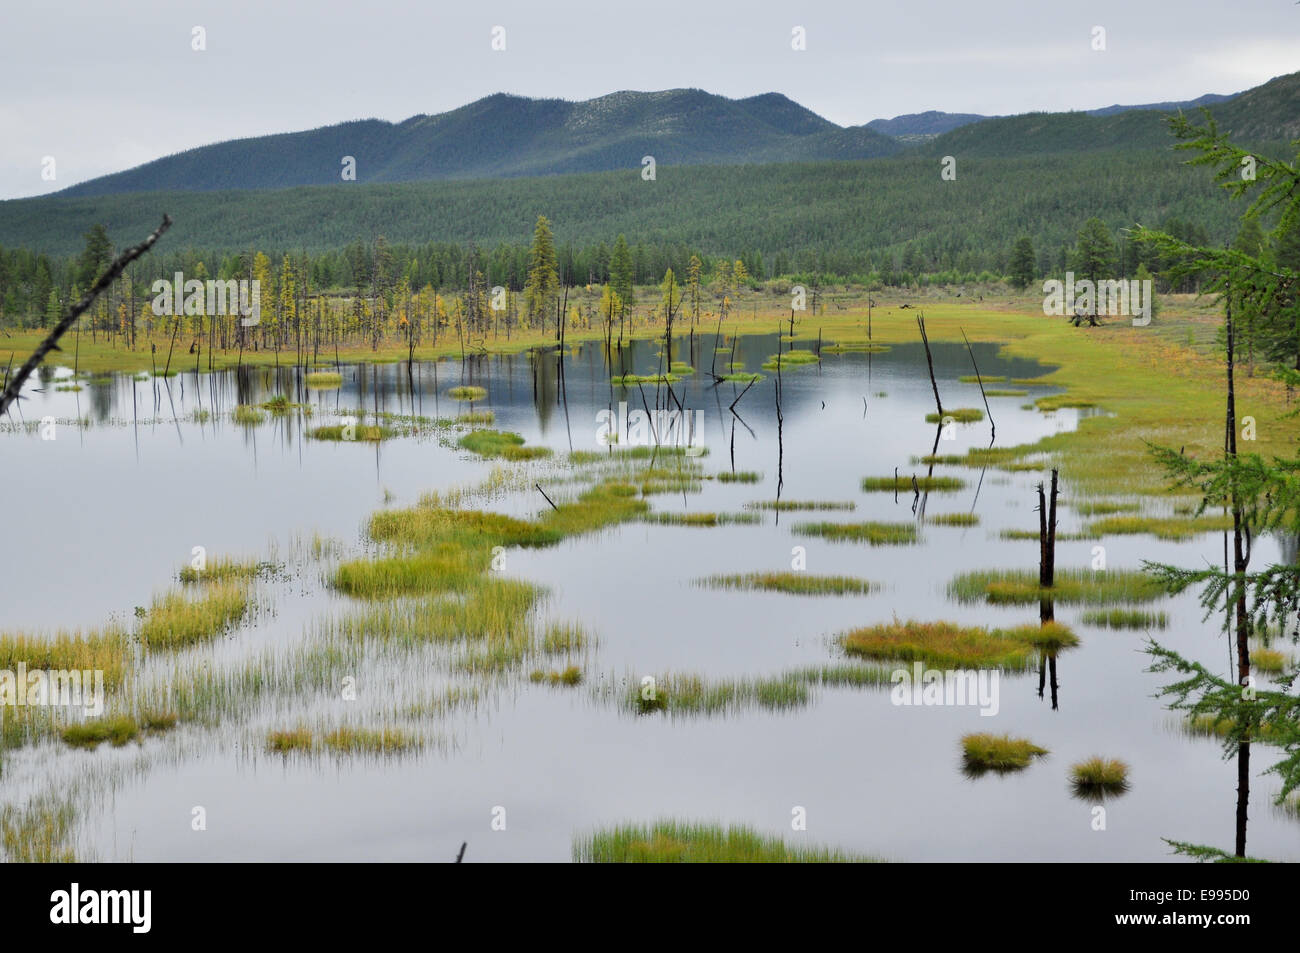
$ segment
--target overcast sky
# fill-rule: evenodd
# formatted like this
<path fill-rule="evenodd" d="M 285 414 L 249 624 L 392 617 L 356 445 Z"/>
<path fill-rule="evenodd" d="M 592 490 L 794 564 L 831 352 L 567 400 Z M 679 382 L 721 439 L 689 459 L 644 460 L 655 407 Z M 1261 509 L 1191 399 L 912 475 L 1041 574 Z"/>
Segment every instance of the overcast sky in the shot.
<path fill-rule="evenodd" d="M 617 90 L 697 87 L 735 98 L 776 90 L 843 126 L 925 110 L 1001 114 L 1195 98 L 1206 92 L 1230 94 L 1300 68 L 1300 6 L 1292 0 L 1134 0 L 1078 3 L 1071 0 L 915 0 L 810 2 L 637 0 L 496 2 L 368 0 L 171 2 L 167 0 L 6 0 L 0 30 L 0 199 L 40 194 L 205 143 L 373 117 L 390 120 L 451 109 L 495 92 L 579 100 Z M 491 50 L 493 27 L 505 27 L 506 50 Z M 55 182 L 40 177 L 45 156 L 55 157 Z M 806 51 L 790 48 L 795 26 L 805 29 Z M 206 31 L 206 51 L 192 50 L 193 27 Z M 1105 51 L 1093 50 L 1093 29 L 1105 28 Z"/>

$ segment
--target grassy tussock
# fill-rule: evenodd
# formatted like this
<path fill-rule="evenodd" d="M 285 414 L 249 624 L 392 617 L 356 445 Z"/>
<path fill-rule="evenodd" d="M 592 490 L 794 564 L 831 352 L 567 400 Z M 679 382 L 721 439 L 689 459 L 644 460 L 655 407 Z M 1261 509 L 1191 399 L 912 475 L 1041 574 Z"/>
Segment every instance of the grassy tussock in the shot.
<path fill-rule="evenodd" d="M 1286 671 L 1290 658 L 1281 651 L 1263 648 L 1253 648 L 1250 653 L 1251 666 L 1258 672 L 1266 674 L 1280 674 Z"/>
<path fill-rule="evenodd" d="M 455 423 L 472 426 L 489 425 L 495 423 L 495 415 L 493 411 L 479 411 L 459 414 L 455 419 Z"/>
<path fill-rule="evenodd" d="M 969 626 L 947 621 L 927 622 L 894 620 L 890 622 L 854 630 L 840 636 L 838 640 L 848 655 L 878 662 L 921 662 L 934 668 L 997 668 L 1012 671 L 1024 671 L 1038 660 L 1040 651 L 1055 652 L 1076 646 L 1080 641 L 1067 627 L 1059 623 L 1029 624 L 1004 629 Z"/>
<path fill-rule="evenodd" d="M 976 773 L 991 771 L 1002 773 L 1021 770 L 1029 766 L 1035 758 L 1045 757 L 1050 751 L 1022 738 L 1014 738 L 1006 734 L 976 733 L 964 736 L 961 740 L 964 765 L 968 771 Z"/>
<path fill-rule="evenodd" d="M 335 372 L 318 371 L 307 373 L 304 378 L 304 382 L 309 389 L 334 389 L 340 387 L 343 381 L 342 374 Z"/>
<path fill-rule="evenodd" d="M 878 344 L 871 342 L 839 342 L 822 348 L 823 353 L 879 353 L 891 351 L 891 346 Z"/>
<path fill-rule="evenodd" d="M 821 359 L 812 351 L 793 350 L 776 355 L 772 355 L 761 365 L 762 369 L 774 372 L 787 370 L 818 363 Z"/>
<path fill-rule="evenodd" d="M 954 408 L 945 410 L 942 417 L 936 412 L 927 413 L 925 417 L 926 422 L 938 424 L 945 418 L 949 418 L 959 423 L 971 423 L 978 422 L 984 419 L 984 411 L 978 408 Z"/>
<path fill-rule="evenodd" d="M 965 383 L 977 383 L 981 381 L 984 383 L 1001 383 L 1007 380 L 1006 375 L 992 375 L 988 376 L 968 375 L 960 375 L 959 381 Z"/>
<path fill-rule="evenodd" d="M 769 591 L 800 595 L 867 595 L 881 588 L 879 584 L 853 577 L 829 575 L 816 575 L 803 572 L 754 572 L 745 574 L 729 575 L 713 575 L 700 580 L 699 584 L 710 588 Z"/>
<path fill-rule="evenodd" d="M 961 603 L 985 602 L 1002 605 L 1031 604 L 1048 597 L 1065 604 L 1101 605 L 1155 601 L 1166 594 L 1154 578 L 1140 571 L 1114 569 L 1101 571 L 1071 569 L 1056 571 L 1053 587 L 1044 589 L 1039 587 L 1037 570 L 982 570 L 959 575 L 949 583 L 948 594 Z"/>
<path fill-rule="evenodd" d="M 984 391 L 986 397 L 1023 397 L 1028 395 L 1028 390 L 1012 389 L 1004 389 L 988 389 Z"/>
<path fill-rule="evenodd" d="M 890 523 L 878 522 L 846 523 L 819 522 L 794 524 L 792 531 L 795 535 L 813 536 L 836 542 L 865 542 L 872 546 L 913 544 L 917 542 L 916 527 L 910 523 Z"/>
<path fill-rule="evenodd" d="M 1130 513 L 1137 512 L 1141 509 L 1140 503 L 1108 500 L 1082 500 L 1065 504 L 1082 516 L 1107 516 L 1122 513 Z"/>
<path fill-rule="evenodd" d="M 845 863 L 876 862 L 876 858 L 850 854 L 829 848 L 786 845 L 780 838 L 763 835 L 747 827 L 730 827 L 725 829 L 717 825 L 667 821 L 660 821 L 647 826 L 626 825 L 594 833 L 574 841 L 573 860 L 586 863 Z"/>
<path fill-rule="evenodd" d="M 1127 791 L 1130 786 L 1128 778 L 1129 767 L 1125 762 L 1115 759 L 1109 759 L 1095 756 L 1070 766 L 1070 782 L 1076 793 L 1088 796 L 1102 794 L 1118 794 Z"/>
<path fill-rule="evenodd" d="M 914 476 L 901 474 L 896 476 L 862 478 L 861 489 L 867 492 L 880 492 L 884 491 L 904 493 L 912 492 Z M 965 481 L 955 477 L 939 476 L 915 476 L 916 488 L 924 492 L 954 492 L 965 488 Z"/>
<path fill-rule="evenodd" d="M 967 527 L 978 525 L 979 517 L 972 513 L 951 513 L 949 514 L 939 514 L 925 517 L 927 524 L 944 526 Z"/>
<path fill-rule="evenodd" d="M 343 726 L 318 736 L 309 728 L 301 727 L 269 732 L 267 738 L 267 751 L 276 754 L 309 753 L 325 751 L 336 754 L 390 755 L 419 749 L 423 744 L 417 736 L 393 727 L 374 729 L 361 727 Z"/>
<path fill-rule="evenodd" d="M 235 423 L 247 426 L 255 426 L 264 423 L 268 414 L 259 408 L 248 405 L 239 405 L 232 411 L 232 418 Z"/>
<path fill-rule="evenodd" d="M 550 456 L 552 451 L 545 447 L 526 447 L 524 438 L 517 433 L 487 429 L 473 431 L 460 438 L 457 446 L 486 458 L 499 458 L 513 461 L 532 460 Z"/>
<path fill-rule="evenodd" d="M 245 587 L 231 582 L 216 582 L 204 588 L 197 598 L 175 592 L 155 597 L 138 631 L 139 638 L 148 647 L 154 649 L 180 649 L 215 639 L 244 618 L 253 603 Z"/>
<path fill-rule="evenodd" d="M 0 670 L 15 672 L 19 663 L 24 663 L 27 670 L 99 670 L 104 672 L 105 687 L 112 688 L 121 684 L 127 665 L 129 645 L 126 630 L 118 626 L 110 626 L 104 629 L 83 633 L 79 631 L 60 631 L 51 637 L 21 632 L 0 634 Z"/>
<path fill-rule="evenodd" d="M 751 525 L 761 523 L 761 516 L 755 513 L 738 513 L 734 514 L 724 513 L 702 512 L 679 513 L 675 512 L 649 513 L 643 521 L 654 524 L 694 527 L 716 527 L 722 525 Z"/>
<path fill-rule="evenodd" d="M 274 563 L 249 559 L 243 560 L 221 557 L 208 561 L 202 570 L 195 569 L 192 565 L 185 566 L 178 573 L 178 580 L 185 584 L 227 582 L 237 581 L 250 582 L 257 577 L 274 571 L 276 567 Z"/>
<path fill-rule="evenodd" d="M 742 483 L 751 484 L 760 482 L 762 478 L 762 474 L 751 471 L 723 471 L 716 475 L 717 481 L 721 483 Z"/>
<path fill-rule="evenodd" d="M 454 509 L 426 506 L 418 506 L 408 509 L 381 511 L 372 516 L 367 526 L 368 534 L 377 541 L 421 547 L 433 546 L 439 543 L 456 543 L 469 547 L 500 545 L 514 545 L 529 547 L 553 545 L 563 539 L 563 534 L 555 528 L 489 511 Z"/>
<path fill-rule="evenodd" d="M 529 676 L 530 681 L 537 683 L 544 682 L 553 685 L 562 685 L 571 687 L 579 685 L 583 680 L 582 670 L 577 665 L 570 665 L 561 671 L 557 670 L 546 672 L 539 669 L 532 671 Z"/>
<path fill-rule="evenodd" d="M 766 679 L 754 679 L 707 681 L 701 676 L 686 674 L 670 674 L 656 678 L 653 686 L 648 688 L 637 681 L 631 683 L 625 697 L 626 708 L 638 714 L 662 712 L 674 715 L 711 715 L 735 713 L 756 705 L 768 709 L 785 709 L 804 705 L 810 700 L 807 682 L 793 673 Z"/>
<path fill-rule="evenodd" d="M 70 746 L 93 750 L 106 741 L 114 747 L 121 747 L 132 741 L 142 740 L 145 735 L 165 732 L 175 727 L 178 719 L 176 714 L 168 712 L 144 712 L 138 719 L 123 715 L 87 721 L 71 725 L 64 729 L 61 736 L 63 741 Z"/>
<path fill-rule="evenodd" d="M 326 425 L 310 429 L 306 433 L 307 437 L 317 440 L 339 442 L 380 442 L 395 436 L 397 432 L 392 428 L 382 425 L 357 423 L 353 425 Z"/>
<path fill-rule="evenodd" d="M 448 396 L 457 401 L 477 401 L 485 399 L 488 394 L 487 390 L 483 387 L 474 385 L 466 385 L 449 388 Z"/>
<path fill-rule="evenodd" d="M 1085 624 L 1114 629 L 1133 629 L 1166 628 L 1169 621 L 1166 612 L 1151 612 L 1142 610 L 1121 608 L 1111 608 L 1100 610 L 1089 610 L 1082 613 L 1080 619 Z"/>

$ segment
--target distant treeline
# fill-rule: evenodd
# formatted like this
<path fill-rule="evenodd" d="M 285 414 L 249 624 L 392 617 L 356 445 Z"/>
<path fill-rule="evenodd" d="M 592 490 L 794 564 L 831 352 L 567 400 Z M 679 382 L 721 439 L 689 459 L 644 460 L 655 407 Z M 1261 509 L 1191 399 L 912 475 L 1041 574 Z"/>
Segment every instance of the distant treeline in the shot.
<path fill-rule="evenodd" d="M 604 284 L 616 238 L 626 234 L 636 284 L 656 284 L 669 268 L 682 276 L 693 254 L 701 259 L 706 281 L 722 263 L 742 262 L 752 284 L 779 278 L 906 285 L 925 280 L 954 283 L 1011 276 L 1018 239 L 1030 239 L 1036 278 L 1059 273 L 1071 264 L 1082 223 L 1098 217 L 1115 236 L 1115 275 L 1133 276 L 1140 262 L 1158 276 L 1166 268 L 1127 240 L 1126 228 L 1153 224 L 1197 244 L 1226 242 L 1237 230 L 1236 210 L 1208 172 L 1187 169 L 1172 150 L 1011 159 L 957 160 L 955 181 L 941 180 L 939 162 L 914 158 L 737 167 L 660 168 L 656 182 L 619 172 L 491 181 L 313 187 L 251 193 L 154 193 L 85 198 L 45 198 L 0 202 L 0 319 L 8 323 L 37 321 L 90 280 L 89 270 L 104 251 L 85 258 L 87 229 L 102 222 L 108 244 L 121 248 L 148 233 L 166 210 L 177 222 L 163 245 L 129 273 L 136 297 L 146 296 L 151 282 L 182 271 L 186 277 L 249 277 L 259 251 L 278 267 L 287 259 L 298 281 L 315 293 L 368 289 L 382 267 L 384 284 L 401 280 L 411 289 L 464 290 L 476 268 L 489 284 L 519 291 L 527 278 L 529 239 L 538 214 L 545 214 L 555 227 L 557 276 L 566 285 Z"/>

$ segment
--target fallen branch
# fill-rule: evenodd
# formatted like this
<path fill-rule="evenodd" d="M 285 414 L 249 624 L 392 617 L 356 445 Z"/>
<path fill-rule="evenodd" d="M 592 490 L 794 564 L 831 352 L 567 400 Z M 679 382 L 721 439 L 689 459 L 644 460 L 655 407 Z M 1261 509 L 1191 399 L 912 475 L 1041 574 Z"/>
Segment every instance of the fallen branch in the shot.
<path fill-rule="evenodd" d="M 94 302 L 123 272 L 130 263 L 147 252 L 171 225 L 173 221 L 165 214 L 160 226 L 143 241 L 120 254 L 83 297 L 71 307 L 60 321 L 9 381 L 0 395 L 0 413 L 4 412 L 17 398 L 26 380 L 41 364 L 50 351 L 59 350 L 58 341 Z"/>

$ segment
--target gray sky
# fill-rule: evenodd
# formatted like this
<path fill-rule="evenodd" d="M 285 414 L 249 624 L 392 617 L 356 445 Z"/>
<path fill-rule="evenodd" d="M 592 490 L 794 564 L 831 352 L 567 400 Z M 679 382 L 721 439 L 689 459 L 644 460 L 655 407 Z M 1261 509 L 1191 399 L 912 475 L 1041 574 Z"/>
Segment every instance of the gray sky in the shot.
<path fill-rule="evenodd" d="M 735 98 L 776 90 L 843 126 L 926 109 L 999 114 L 1193 98 L 1207 92 L 1232 93 L 1300 68 L 1300 6 L 1290 0 L 1092 0 L 989 0 L 979 3 L 927 0 L 720 3 L 703 0 L 469 2 L 223 0 L 219 2 L 76 0 L 9 1 L 0 32 L 0 199 L 40 194 L 202 144 L 253 135 L 307 129 L 356 118 L 403 119 L 413 114 L 442 112 L 495 92 L 579 100 L 621 89 L 701 88 Z M 791 50 L 793 27 L 805 27 L 807 50 Z M 206 29 L 206 51 L 192 50 L 192 27 Z M 506 50 L 491 50 L 491 30 L 505 27 Z M 42 160 L 54 156 L 56 181 L 42 181 Z M 1091 49 L 1095 26 L 1105 27 L 1106 51 Z"/>

